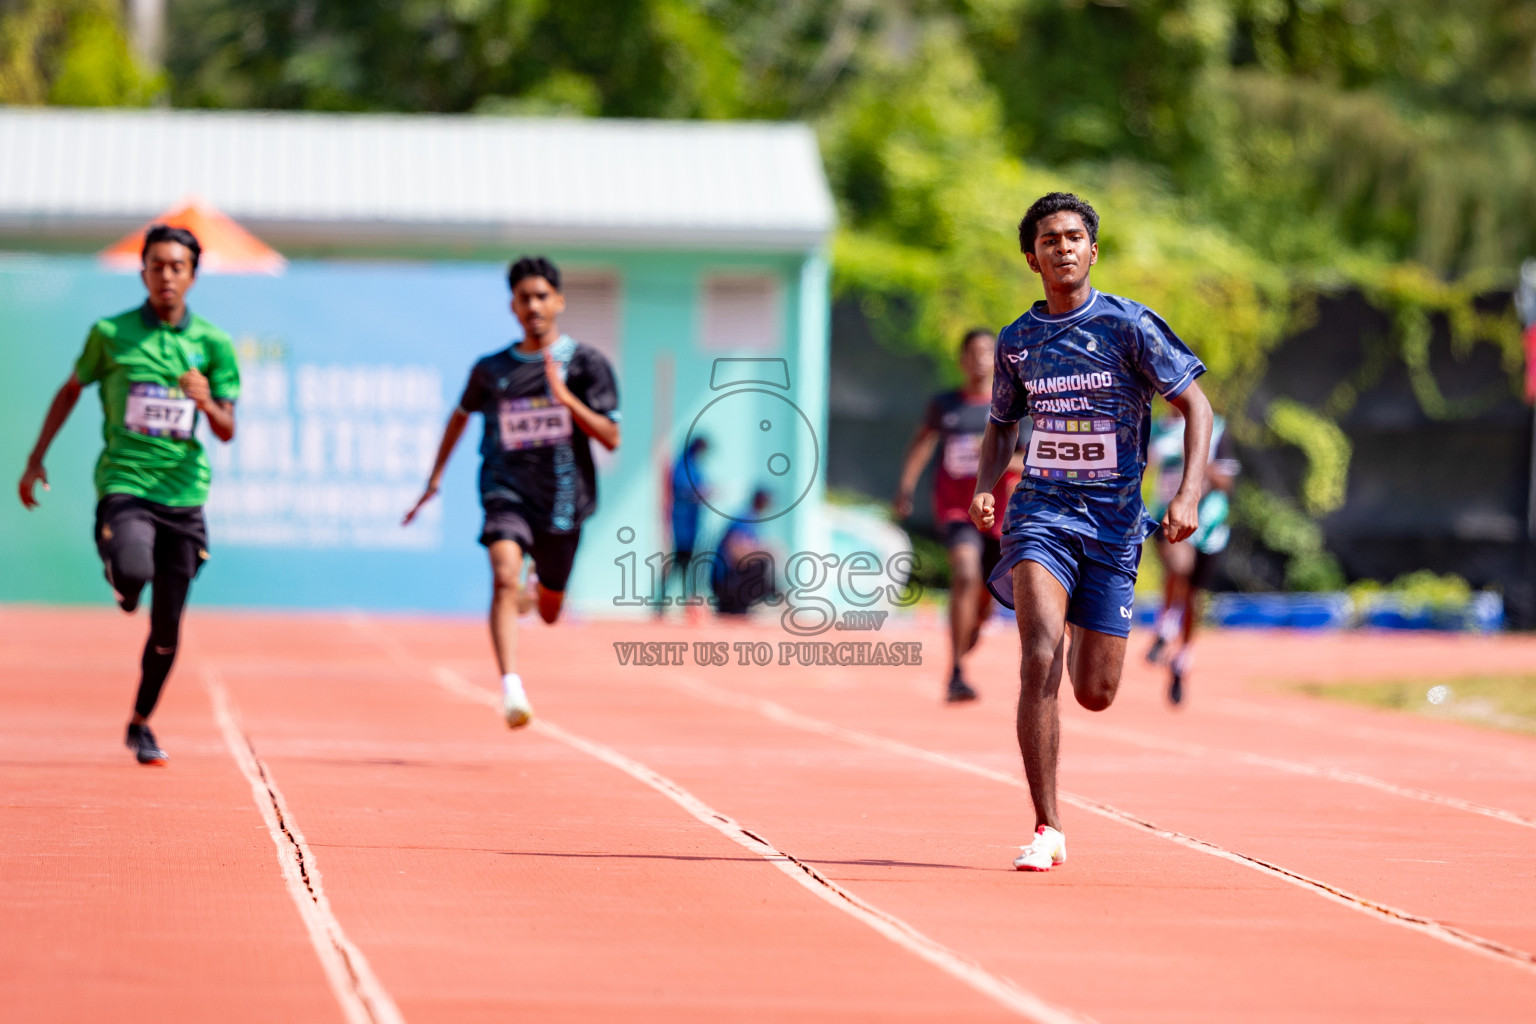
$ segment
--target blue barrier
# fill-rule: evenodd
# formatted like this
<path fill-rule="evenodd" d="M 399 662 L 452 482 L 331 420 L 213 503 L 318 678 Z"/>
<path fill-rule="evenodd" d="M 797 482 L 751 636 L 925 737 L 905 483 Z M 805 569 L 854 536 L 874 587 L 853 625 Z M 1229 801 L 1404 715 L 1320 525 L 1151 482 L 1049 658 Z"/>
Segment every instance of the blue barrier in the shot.
<path fill-rule="evenodd" d="M 1501 629 L 1504 623 L 1503 601 L 1499 593 L 1477 592 L 1463 603 L 1430 605 L 1393 594 L 1373 594 L 1358 600 L 1343 592 L 1318 593 L 1222 593 L 1211 595 L 1205 616 L 1210 625 L 1241 628 L 1332 629 L 1355 628 L 1489 632 Z M 1144 601 L 1137 604 L 1136 620 L 1139 625 L 1152 626 L 1160 604 Z"/>

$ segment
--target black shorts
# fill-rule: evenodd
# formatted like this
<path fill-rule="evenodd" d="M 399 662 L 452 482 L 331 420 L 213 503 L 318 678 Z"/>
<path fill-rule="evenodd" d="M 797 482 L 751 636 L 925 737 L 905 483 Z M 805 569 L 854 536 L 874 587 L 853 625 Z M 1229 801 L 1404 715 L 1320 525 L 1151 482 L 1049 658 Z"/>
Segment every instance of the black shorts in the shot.
<path fill-rule="evenodd" d="M 537 570 L 540 585 L 550 591 L 563 592 L 567 585 L 580 539 L 580 529 L 570 532 L 559 532 L 535 528 L 528 520 L 519 506 L 510 502 L 493 501 L 485 503 L 485 520 L 479 542 L 486 547 L 499 540 L 509 540 L 517 543 L 525 555 L 532 558 Z"/>
<path fill-rule="evenodd" d="M 1190 585 L 1196 589 L 1209 591 L 1212 587 L 1224 559 L 1225 549 L 1209 553 L 1197 551 L 1190 576 Z"/>
<path fill-rule="evenodd" d="M 1001 558 L 1001 540 L 981 532 L 969 521 L 953 521 L 943 525 L 943 537 L 946 551 L 962 544 L 979 548 L 981 553 L 982 579 L 987 581 Z"/>
<path fill-rule="evenodd" d="M 195 577 L 209 557 L 207 531 L 202 506 L 166 506 L 129 494 L 107 494 L 96 506 L 94 535 L 99 555 L 104 563 L 110 563 L 118 549 L 127 544 L 146 543 L 152 546 L 155 570 L 173 572 L 190 580 Z"/>

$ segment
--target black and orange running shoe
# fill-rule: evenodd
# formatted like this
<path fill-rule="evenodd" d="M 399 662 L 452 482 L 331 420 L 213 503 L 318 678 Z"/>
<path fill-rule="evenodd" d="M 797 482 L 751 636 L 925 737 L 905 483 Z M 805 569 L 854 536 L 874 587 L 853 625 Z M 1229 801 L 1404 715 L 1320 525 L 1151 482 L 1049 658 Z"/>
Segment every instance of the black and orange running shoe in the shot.
<path fill-rule="evenodd" d="M 151 729 L 146 725 L 130 723 L 127 728 L 125 743 L 134 753 L 138 762 L 145 765 L 164 765 L 167 761 L 167 755 L 160 747 Z"/>

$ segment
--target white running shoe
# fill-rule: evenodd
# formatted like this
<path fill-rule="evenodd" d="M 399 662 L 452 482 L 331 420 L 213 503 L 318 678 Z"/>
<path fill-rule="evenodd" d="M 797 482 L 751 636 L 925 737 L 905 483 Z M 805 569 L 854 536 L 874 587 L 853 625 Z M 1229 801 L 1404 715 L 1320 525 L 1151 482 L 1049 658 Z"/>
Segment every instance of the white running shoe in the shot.
<path fill-rule="evenodd" d="M 533 715 L 531 705 L 526 694 L 520 686 L 515 688 L 504 690 L 502 701 L 502 713 L 507 726 L 512 729 L 524 727 L 531 722 Z"/>
<path fill-rule="evenodd" d="M 1045 825 L 1039 825 L 1035 839 L 1028 845 L 1022 848 L 1023 852 L 1014 862 L 1014 867 L 1021 871 L 1046 871 L 1065 862 L 1066 858 L 1065 838 L 1062 832 Z"/>

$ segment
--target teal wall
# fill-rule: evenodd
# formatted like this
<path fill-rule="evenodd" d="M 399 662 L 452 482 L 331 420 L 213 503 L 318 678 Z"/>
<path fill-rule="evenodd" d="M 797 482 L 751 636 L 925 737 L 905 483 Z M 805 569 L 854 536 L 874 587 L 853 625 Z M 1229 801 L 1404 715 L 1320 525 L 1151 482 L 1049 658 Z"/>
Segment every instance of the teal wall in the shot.
<path fill-rule="evenodd" d="M 478 533 L 476 419 L 451 464 L 442 496 L 427 518 L 402 531 L 397 520 L 419 489 L 442 425 L 475 358 L 505 346 L 516 334 L 500 263 L 294 261 L 282 277 L 204 277 L 191 294 L 192 307 L 236 336 L 247 380 L 237 441 L 227 447 L 208 441 L 216 472 L 209 513 L 214 558 L 196 586 L 203 604 L 481 612 L 489 595 L 489 579 Z M 599 472 L 600 512 L 588 522 L 569 596 L 578 610 L 611 614 L 620 591 L 618 556 L 663 551 L 662 475 L 698 413 L 723 393 L 709 387 L 712 360 L 739 353 L 703 351 L 699 302 L 704 277 L 718 271 L 767 271 L 779 278 L 782 295 L 779 352 L 789 365 L 793 386 L 787 397 L 808 416 L 814 437 L 797 437 L 795 465 L 816 464 L 809 493 L 796 508 L 763 528 L 781 548 L 826 550 L 827 532 L 823 516 L 828 334 L 827 269 L 820 254 L 550 251 L 564 269 L 612 271 L 619 283 L 619 354 L 623 444 Z M 143 293 L 136 276 L 104 272 L 90 257 L 0 255 L 0 347 L 8 371 L 0 382 L 0 435 L 10 439 L 0 457 L 9 489 L 18 477 L 50 398 L 71 368 L 92 319 L 138 305 Z M 53 489 L 30 514 L 12 496 L 0 501 L 0 601 L 106 602 L 109 596 L 91 542 L 91 470 L 100 445 L 100 414 L 95 389 L 89 389 L 46 460 Z M 707 465 L 715 505 L 728 511 L 743 504 L 753 485 L 780 482 L 762 471 L 775 442 L 755 427 L 783 404 L 766 395 L 735 396 Z M 707 515 L 703 540 L 717 536 L 725 520 Z M 625 526 L 635 539 L 620 543 Z"/>

